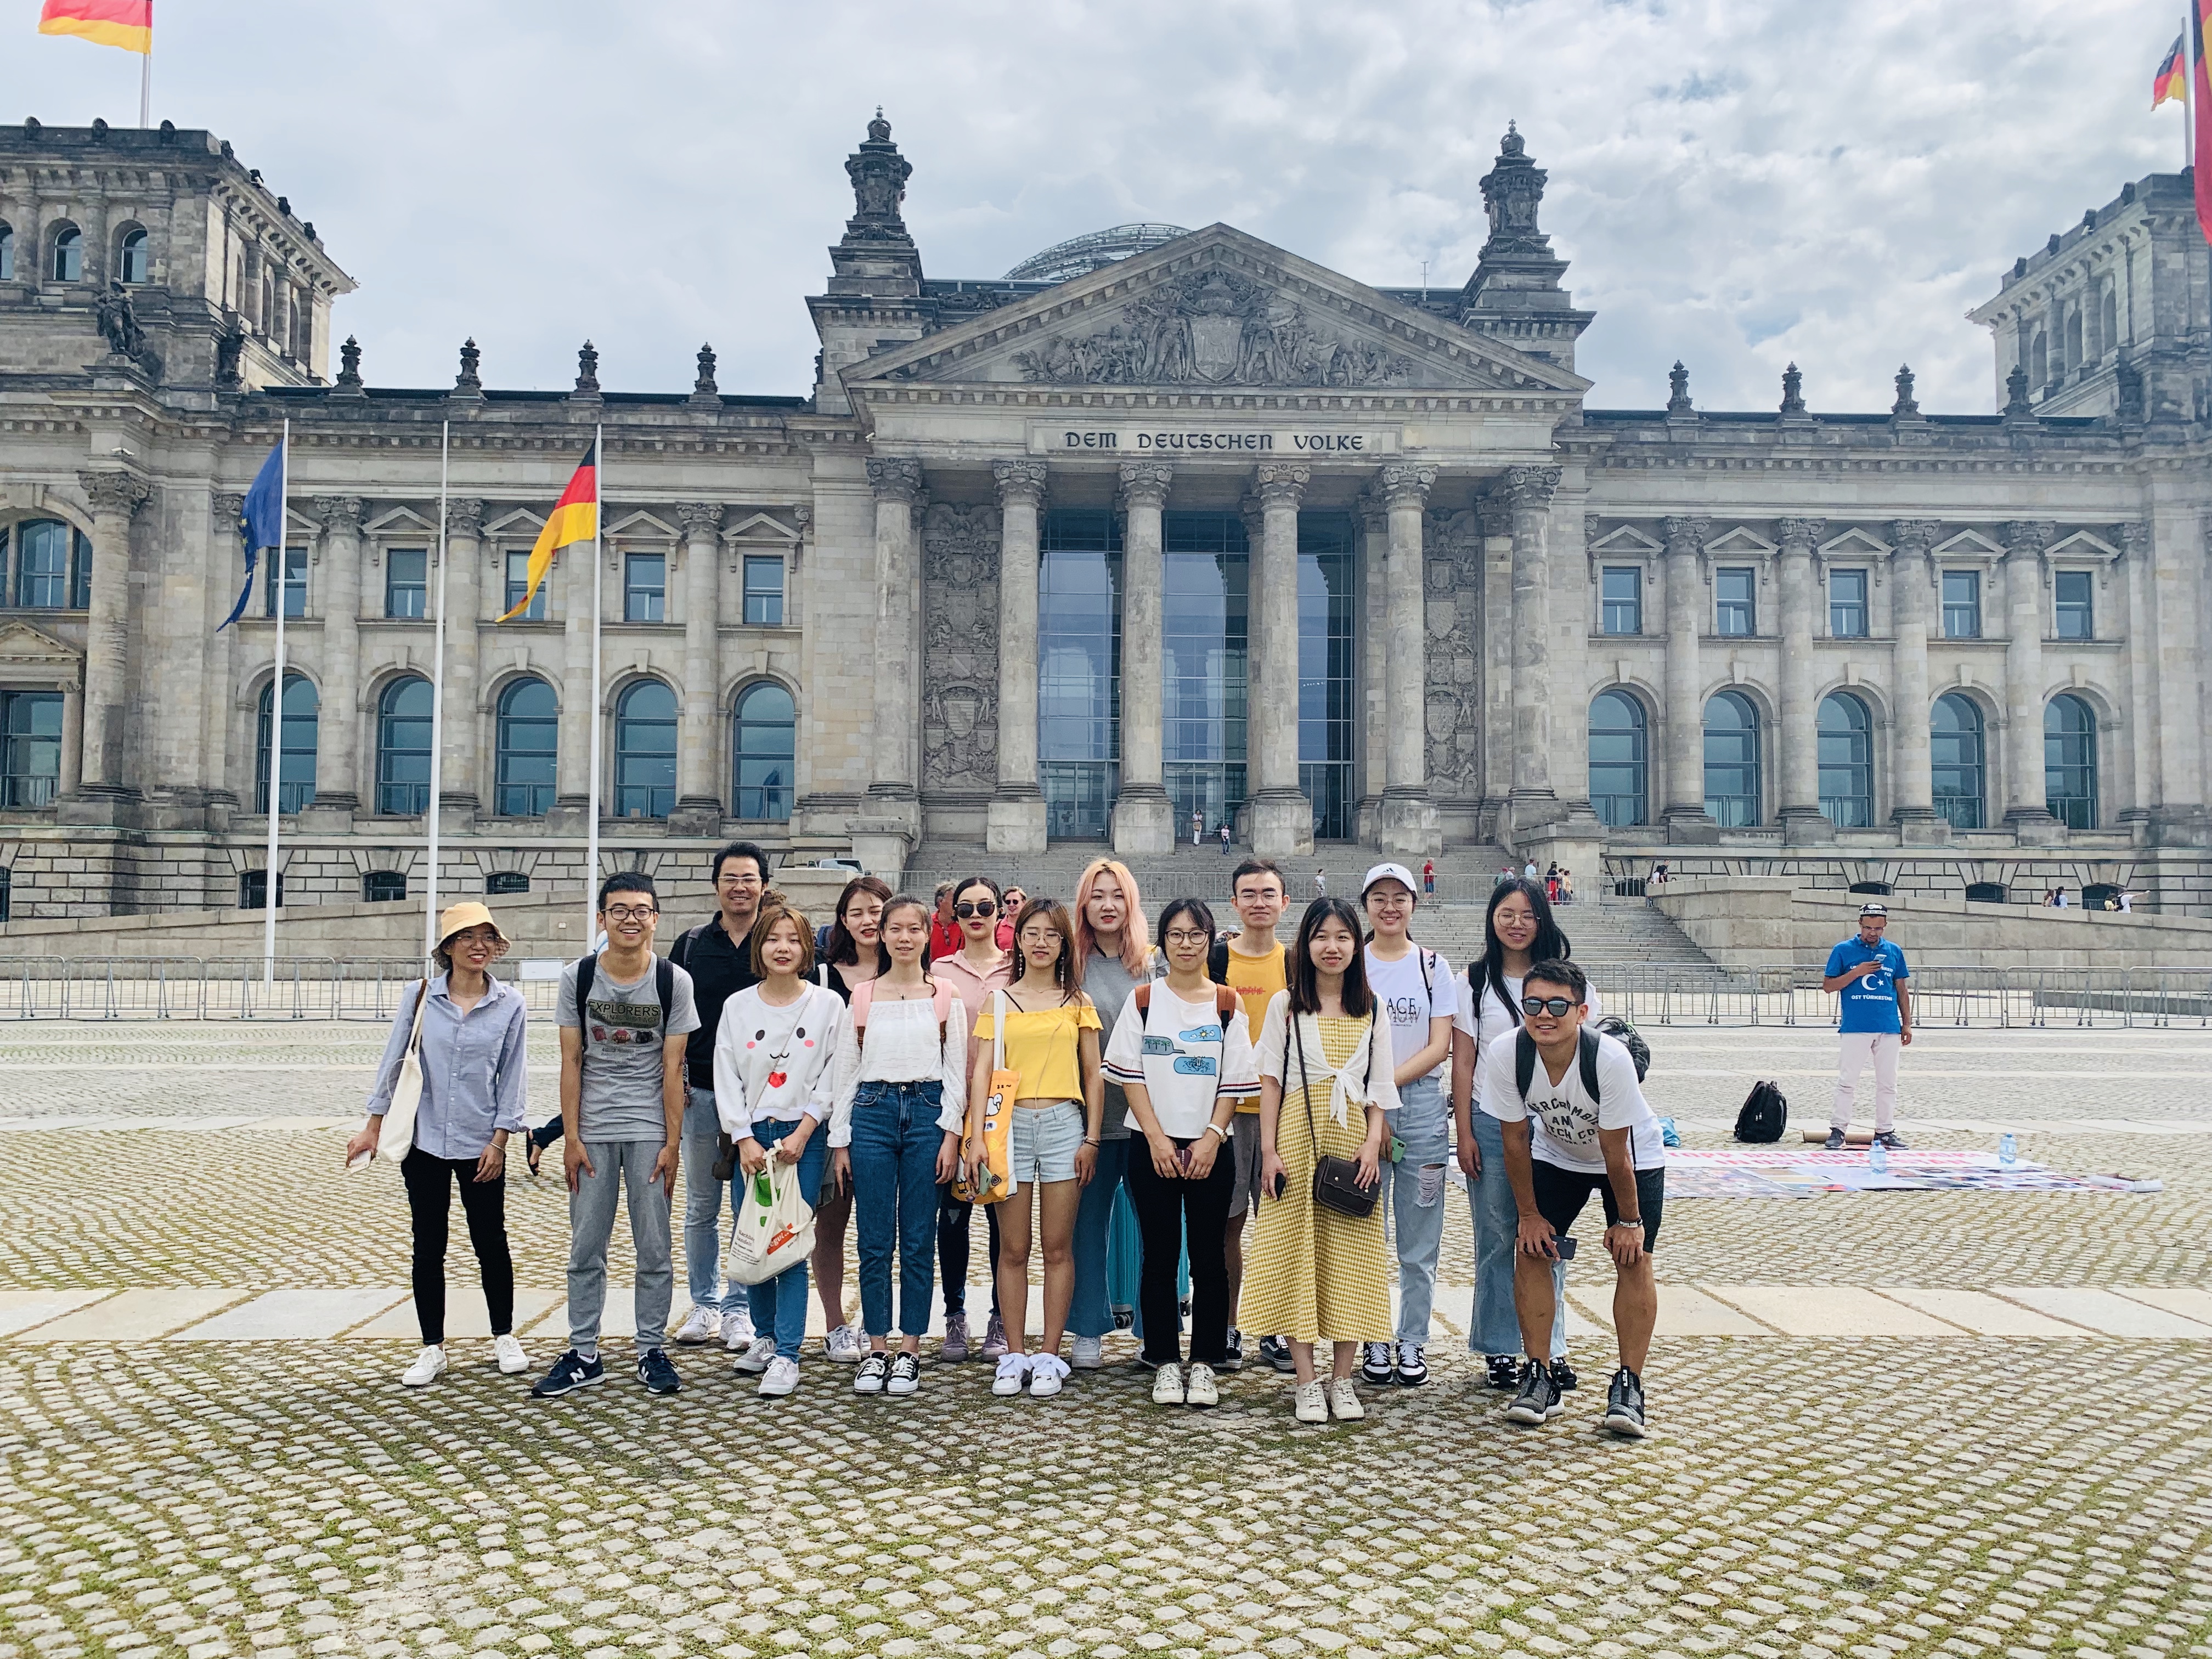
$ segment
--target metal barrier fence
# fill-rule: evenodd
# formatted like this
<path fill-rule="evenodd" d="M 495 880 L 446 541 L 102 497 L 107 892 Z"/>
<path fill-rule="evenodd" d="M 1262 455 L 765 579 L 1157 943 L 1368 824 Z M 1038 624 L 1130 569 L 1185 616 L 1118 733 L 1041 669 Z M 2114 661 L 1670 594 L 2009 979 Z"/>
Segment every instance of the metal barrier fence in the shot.
<path fill-rule="evenodd" d="M 1249 849 L 1239 848 L 1233 860 L 1202 853 L 1185 853 L 1171 876 L 1137 871 L 1151 910 L 1173 897 L 1195 897 L 1205 901 L 1224 917 L 1230 916 L 1231 874 Z M 1498 879 L 1498 872 L 1438 872 L 1425 902 L 1446 905 L 1486 905 Z M 1029 896 L 1049 895 L 1072 903 L 1075 880 L 1064 869 L 1048 875 L 994 866 L 987 872 L 1003 887 L 1019 887 Z M 939 882 L 963 880 L 976 872 L 909 869 L 902 875 L 902 890 L 929 901 Z M 1292 871 L 1287 880 L 1294 912 L 1316 896 L 1311 874 Z M 1577 874 L 1575 903 L 1596 903 L 1601 878 L 1594 872 L 1586 878 Z M 1358 875 L 1331 876 L 1331 891 L 1358 902 Z M 1410 866 L 1418 877 L 1418 861 Z"/>
<path fill-rule="evenodd" d="M 0 1021 L 36 1019 L 121 1020 L 332 1020 L 388 1021 L 397 1014 L 407 988 L 422 975 L 416 959 L 279 957 L 272 978 L 265 980 L 263 958 L 131 957 L 66 958 L 56 956 L 0 957 Z M 518 963 L 499 963 L 499 976 L 522 992 L 531 1012 L 550 1016 L 555 1010 L 556 981 L 520 978 Z"/>

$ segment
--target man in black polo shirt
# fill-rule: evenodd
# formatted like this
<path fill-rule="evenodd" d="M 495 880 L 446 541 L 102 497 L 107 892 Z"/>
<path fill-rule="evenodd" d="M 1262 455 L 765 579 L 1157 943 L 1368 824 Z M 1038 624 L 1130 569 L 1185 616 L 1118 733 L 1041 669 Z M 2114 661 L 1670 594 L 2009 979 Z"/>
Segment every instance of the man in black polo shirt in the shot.
<path fill-rule="evenodd" d="M 689 1095 L 684 1129 L 682 1163 L 685 1178 L 684 1256 L 691 1311 L 673 1336 L 678 1344 L 700 1345 L 720 1337 L 732 1352 L 744 1349 L 753 1336 L 745 1291 L 722 1282 L 720 1216 L 726 1182 L 714 1178 L 720 1128 L 715 1105 L 713 1055 L 720 1017 L 727 997 L 758 981 L 751 965 L 750 935 L 760 911 L 768 869 L 765 854 L 754 842 L 735 842 L 717 851 L 710 866 L 718 911 L 712 918 L 680 935 L 670 952 L 670 960 L 690 975 L 700 1025 L 686 1051 Z"/>

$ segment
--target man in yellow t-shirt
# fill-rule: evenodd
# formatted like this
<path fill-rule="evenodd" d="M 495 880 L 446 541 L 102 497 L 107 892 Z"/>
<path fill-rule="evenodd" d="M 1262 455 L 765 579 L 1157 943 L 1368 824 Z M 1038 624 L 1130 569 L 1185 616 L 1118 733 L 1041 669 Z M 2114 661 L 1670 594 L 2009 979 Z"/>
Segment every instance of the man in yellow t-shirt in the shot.
<path fill-rule="evenodd" d="M 1240 919 L 1241 932 L 1215 944 L 1208 967 L 1214 980 L 1235 991 L 1243 1003 L 1250 1031 L 1261 1030 L 1272 998 L 1287 987 L 1285 947 L 1276 937 L 1276 928 L 1286 908 L 1286 887 L 1281 871 L 1273 860 L 1255 858 L 1242 862 L 1232 873 L 1232 903 Z M 1259 1106 L 1256 1097 L 1248 1102 L 1239 1101 L 1231 1137 L 1235 1157 L 1236 1190 L 1227 1224 L 1225 1248 L 1231 1309 L 1241 1293 L 1243 1263 L 1243 1236 L 1248 1217 L 1256 1212 L 1261 1162 Z M 1261 1352 L 1279 1371 L 1293 1369 L 1287 1347 L 1270 1334 L 1262 1338 Z M 1243 1333 L 1232 1326 L 1227 1346 L 1227 1370 L 1242 1369 Z"/>

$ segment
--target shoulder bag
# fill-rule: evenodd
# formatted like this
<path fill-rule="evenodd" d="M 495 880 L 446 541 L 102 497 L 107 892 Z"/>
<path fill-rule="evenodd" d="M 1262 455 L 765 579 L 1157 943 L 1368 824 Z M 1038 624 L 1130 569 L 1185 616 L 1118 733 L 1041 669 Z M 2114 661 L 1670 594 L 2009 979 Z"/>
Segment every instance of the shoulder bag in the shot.
<path fill-rule="evenodd" d="M 1302 1036 L 1302 1017 L 1285 1009 L 1297 1052 L 1302 1089 L 1316 1158 L 1311 1196 L 1316 1206 L 1350 1218 L 1363 1219 L 1374 1213 L 1382 1188 L 1379 1179 L 1372 1188 L 1359 1184 L 1358 1159 L 1322 1154 L 1311 1103 L 1311 1093 Z M 1370 1030 L 1369 1066 L 1370 1081 L 1373 1055 Z"/>
<path fill-rule="evenodd" d="M 1021 1073 L 1007 1068 L 1006 1061 L 1006 1030 L 1009 999 L 1004 988 L 993 992 L 994 1029 L 993 1069 L 984 1108 L 982 1163 L 974 1180 L 955 1183 L 954 1196 L 962 1201 L 986 1204 L 995 1203 L 1012 1195 L 1017 1188 L 1011 1177 L 1011 1115 L 1020 1096 Z"/>
<path fill-rule="evenodd" d="M 356 1170 L 365 1169 L 380 1153 L 396 1161 L 403 1159 L 413 1146 L 415 1125 L 423 1081 L 419 1054 L 427 999 L 427 978 L 419 982 L 417 1000 L 410 1036 L 396 1079 L 377 1146 L 357 1157 L 349 1167 Z"/>

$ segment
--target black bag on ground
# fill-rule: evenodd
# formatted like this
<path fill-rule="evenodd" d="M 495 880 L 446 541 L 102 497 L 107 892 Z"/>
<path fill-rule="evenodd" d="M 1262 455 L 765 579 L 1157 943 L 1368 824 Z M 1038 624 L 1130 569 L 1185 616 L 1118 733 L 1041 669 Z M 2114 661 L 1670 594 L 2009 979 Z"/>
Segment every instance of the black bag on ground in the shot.
<path fill-rule="evenodd" d="M 1741 1109 L 1734 1133 L 1736 1141 L 1752 1144 L 1768 1144 L 1780 1140 L 1788 1127 L 1787 1101 L 1777 1084 L 1771 1081 L 1756 1082 Z"/>

